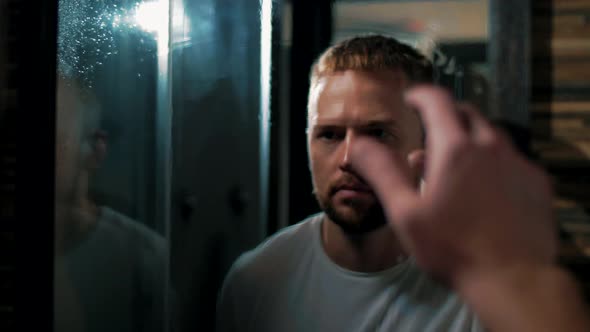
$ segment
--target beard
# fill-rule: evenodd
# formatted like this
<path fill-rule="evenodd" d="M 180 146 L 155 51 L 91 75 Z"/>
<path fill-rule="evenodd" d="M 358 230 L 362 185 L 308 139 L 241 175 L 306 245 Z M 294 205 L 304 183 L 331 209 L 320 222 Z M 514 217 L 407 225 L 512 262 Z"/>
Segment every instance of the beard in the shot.
<path fill-rule="evenodd" d="M 316 194 L 316 198 L 320 206 L 326 215 L 347 234 L 352 235 L 362 235 L 373 231 L 384 226 L 387 222 L 382 207 L 377 200 L 369 204 L 361 204 L 354 200 L 343 201 L 340 206 L 336 206 L 332 199 L 333 195 L 331 194 L 323 198 Z"/>

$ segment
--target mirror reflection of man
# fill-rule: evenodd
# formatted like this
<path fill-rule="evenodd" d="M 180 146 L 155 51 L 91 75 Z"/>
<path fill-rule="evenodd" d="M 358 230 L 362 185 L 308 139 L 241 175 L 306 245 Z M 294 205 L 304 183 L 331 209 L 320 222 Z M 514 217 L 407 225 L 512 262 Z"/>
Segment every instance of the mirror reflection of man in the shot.
<path fill-rule="evenodd" d="M 327 50 L 312 67 L 308 109 L 308 151 L 315 195 L 323 212 L 313 216 L 276 234 L 252 251 L 240 257 L 229 272 L 220 296 L 218 311 L 220 331 L 481 331 L 478 320 L 453 292 L 434 281 L 417 267 L 387 223 L 383 210 L 374 192 L 352 168 L 351 148 L 356 140 L 366 138 L 376 139 L 394 153 L 402 154 L 407 161 L 414 186 L 420 186 L 424 159 L 424 134 L 418 115 L 404 104 L 403 93 L 410 85 L 432 80 L 432 64 L 413 48 L 390 38 L 374 36 L 345 40 Z"/>
<path fill-rule="evenodd" d="M 59 76 L 57 84 L 56 186 L 56 220 L 55 311 L 55 332 L 86 331 L 161 331 L 164 326 L 164 278 L 166 253 L 164 239 L 158 234 L 147 227 L 108 207 L 95 202 L 90 195 L 90 179 L 107 154 L 107 136 L 100 128 L 100 109 L 97 101 L 90 90 L 83 87 L 77 80 Z"/>

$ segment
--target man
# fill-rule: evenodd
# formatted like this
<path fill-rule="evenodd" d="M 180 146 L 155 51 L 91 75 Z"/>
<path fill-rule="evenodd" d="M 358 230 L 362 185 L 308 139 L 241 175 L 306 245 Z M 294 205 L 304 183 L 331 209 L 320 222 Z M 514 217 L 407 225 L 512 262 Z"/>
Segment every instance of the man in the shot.
<path fill-rule="evenodd" d="M 106 206 L 97 204 L 91 197 L 89 183 L 93 174 L 99 167 L 106 154 L 107 145 L 106 136 L 100 129 L 100 108 L 92 93 L 75 79 L 59 73 L 57 88 L 56 180 L 55 277 L 55 332 L 84 331 L 161 331 L 164 327 L 164 311 L 166 252 L 166 244 L 164 238 L 144 225 Z"/>
<path fill-rule="evenodd" d="M 388 154 L 400 156 L 406 165 L 404 169 L 413 188 L 420 187 L 425 158 L 423 142 L 425 136 L 417 113 L 406 105 L 403 94 L 411 85 L 431 81 L 432 67 L 428 60 L 410 47 L 390 38 L 379 36 L 350 38 L 330 48 L 313 65 L 308 105 L 308 151 L 315 195 L 323 212 L 281 231 L 250 252 L 243 255 L 236 261 L 227 276 L 218 302 L 218 323 L 220 331 L 481 331 L 477 319 L 457 295 L 443 284 L 436 281 L 420 269 L 392 227 L 388 226 L 383 210 L 374 191 L 375 183 L 366 183 L 355 168 L 364 169 L 353 157 L 358 141 L 376 141 Z"/>

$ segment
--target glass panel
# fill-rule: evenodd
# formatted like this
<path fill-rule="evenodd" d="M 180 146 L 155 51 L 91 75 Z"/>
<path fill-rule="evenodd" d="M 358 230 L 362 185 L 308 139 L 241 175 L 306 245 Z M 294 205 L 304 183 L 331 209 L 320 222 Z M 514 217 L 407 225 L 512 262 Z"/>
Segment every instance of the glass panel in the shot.
<path fill-rule="evenodd" d="M 271 39 L 266 26 L 261 26 L 261 14 L 266 13 L 271 1 L 233 0 L 174 0 L 171 37 L 171 79 L 173 83 L 173 175 L 172 179 L 171 246 L 170 276 L 172 285 L 177 292 L 174 319 L 175 331 L 213 330 L 217 295 L 227 271 L 238 255 L 261 242 L 266 232 L 265 216 L 266 186 L 265 152 L 268 148 L 267 136 L 268 120 L 263 95 L 264 87 L 270 80 L 262 74 L 267 65 L 262 48 Z M 268 39 L 261 37 L 267 31 Z"/>
<path fill-rule="evenodd" d="M 420 50 L 433 61 L 435 68 L 435 81 L 452 89 L 458 98 L 469 100 L 478 106 L 484 114 L 488 114 L 489 64 L 487 58 L 489 7 L 489 0 L 414 0 L 410 1 L 388 0 L 337 0 L 334 5 L 334 42 L 338 41 L 353 35 L 375 33 L 389 35 L 413 46 Z"/>
<path fill-rule="evenodd" d="M 169 124 L 170 110 L 166 108 L 169 93 L 167 87 L 168 1 L 84 0 L 59 0 L 56 169 L 55 317 L 55 331 L 164 331 L 168 249 L 167 230 L 169 174 L 168 170 L 170 129 Z"/>

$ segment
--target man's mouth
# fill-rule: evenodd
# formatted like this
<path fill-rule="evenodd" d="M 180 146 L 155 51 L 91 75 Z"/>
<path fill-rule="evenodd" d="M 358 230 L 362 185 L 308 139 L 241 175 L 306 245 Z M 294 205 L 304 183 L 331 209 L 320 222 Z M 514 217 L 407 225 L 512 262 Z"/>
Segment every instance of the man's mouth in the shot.
<path fill-rule="evenodd" d="M 369 186 L 359 182 L 349 182 L 341 184 L 340 184 L 334 187 L 331 193 L 332 195 L 336 195 L 337 193 L 354 194 L 365 194 L 372 193 L 372 191 L 370 187 Z"/>
<path fill-rule="evenodd" d="M 368 186 L 360 184 L 344 184 L 346 185 L 341 185 L 337 187 L 336 186 L 336 191 L 346 190 L 360 192 L 371 192 L 370 188 Z"/>

